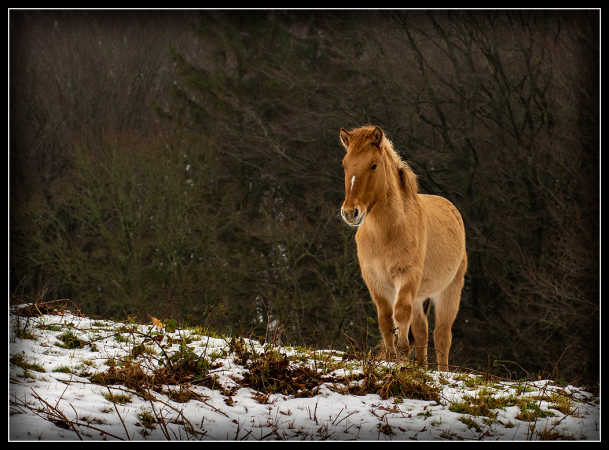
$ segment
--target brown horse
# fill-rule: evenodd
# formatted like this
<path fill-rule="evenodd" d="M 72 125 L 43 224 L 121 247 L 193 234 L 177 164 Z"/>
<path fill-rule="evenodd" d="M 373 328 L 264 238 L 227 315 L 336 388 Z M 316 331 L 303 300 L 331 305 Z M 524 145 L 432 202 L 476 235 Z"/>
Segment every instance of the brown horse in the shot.
<path fill-rule="evenodd" d="M 408 335 L 411 325 L 417 363 L 427 365 L 428 324 L 422 303 L 429 297 L 434 305 L 435 319 L 434 342 L 439 369 L 446 371 L 452 338 L 452 326 L 457 314 L 467 265 L 464 224 L 460 213 L 451 202 L 440 196 L 419 194 L 415 175 L 406 163 L 402 161 L 380 127 L 364 126 L 350 131 L 340 128 L 340 139 L 347 152 L 343 160 L 346 196 L 340 213 L 346 223 L 358 229 L 355 237 L 362 276 L 377 307 L 379 326 L 384 342 L 386 358 L 398 357 L 398 350 L 408 356 L 410 349 Z M 397 339 L 394 343 L 394 331 L 397 327 Z"/>

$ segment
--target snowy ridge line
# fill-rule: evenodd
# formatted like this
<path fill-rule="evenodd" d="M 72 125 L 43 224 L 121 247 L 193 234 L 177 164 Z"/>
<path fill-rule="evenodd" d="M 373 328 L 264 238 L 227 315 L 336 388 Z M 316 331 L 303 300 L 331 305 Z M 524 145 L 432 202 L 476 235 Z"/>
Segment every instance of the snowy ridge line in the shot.
<path fill-rule="evenodd" d="M 505 440 L 600 440 L 599 397 L 576 386 L 561 386 L 551 380 L 503 381 L 462 373 L 425 370 L 406 364 L 344 359 L 343 352 L 263 345 L 253 339 L 220 337 L 202 328 L 187 329 L 93 319 L 66 311 L 23 318 L 14 307 L 9 317 L 10 382 L 9 387 L 9 440 L 278 440 Z"/>

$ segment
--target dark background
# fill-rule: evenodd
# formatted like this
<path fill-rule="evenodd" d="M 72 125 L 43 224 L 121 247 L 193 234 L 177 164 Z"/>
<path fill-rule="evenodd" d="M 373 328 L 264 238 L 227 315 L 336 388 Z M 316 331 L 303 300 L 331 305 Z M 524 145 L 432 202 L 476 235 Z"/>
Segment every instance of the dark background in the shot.
<path fill-rule="evenodd" d="M 28 301 L 70 298 L 86 313 L 114 318 L 169 318 L 227 333 L 280 338 L 283 343 L 366 350 L 380 344 L 376 314 L 358 269 L 352 230 L 341 222 L 338 211 L 344 195 L 338 129 L 379 124 L 417 174 L 421 191 L 446 196 L 461 210 L 466 225 L 469 266 L 459 315 L 455 324 L 451 363 L 510 377 L 550 376 L 571 382 L 597 384 L 599 372 L 599 11 L 137 11 L 11 11 L 10 16 L 10 301 Z"/>

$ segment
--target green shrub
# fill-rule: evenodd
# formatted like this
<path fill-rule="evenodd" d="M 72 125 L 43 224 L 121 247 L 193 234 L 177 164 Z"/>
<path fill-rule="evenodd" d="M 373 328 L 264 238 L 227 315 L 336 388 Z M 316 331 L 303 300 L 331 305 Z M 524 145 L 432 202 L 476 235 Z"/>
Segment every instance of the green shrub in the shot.
<path fill-rule="evenodd" d="M 122 318 L 129 314 L 152 312 L 159 316 L 159 298 L 163 298 L 180 312 L 191 307 L 195 299 L 201 303 L 200 310 L 215 297 L 214 274 L 218 266 L 210 249 L 215 223 L 205 216 L 205 198 L 185 170 L 184 155 L 168 152 L 163 154 L 126 151 L 110 148 L 97 155 L 81 151 L 76 153 L 72 185 L 52 204 L 31 212 L 35 227 L 27 257 L 45 277 L 52 293 L 74 298 L 84 311 Z"/>

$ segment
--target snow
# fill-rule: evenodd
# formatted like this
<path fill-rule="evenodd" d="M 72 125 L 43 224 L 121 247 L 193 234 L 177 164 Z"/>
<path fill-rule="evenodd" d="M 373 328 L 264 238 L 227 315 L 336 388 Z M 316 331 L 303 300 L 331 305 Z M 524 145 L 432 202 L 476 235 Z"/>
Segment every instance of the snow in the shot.
<path fill-rule="evenodd" d="M 188 387 L 200 397 L 182 403 L 172 400 L 164 393 L 149 391 L 154 398 L 145 398 L 127 387 L 118 385 L 105 386 L 91 382 L 91 375 L 108 371 L 110 360 L 129 356 L 137 342 L 135 333 L 116 335 L 129 327 L 147 336 L 158 329 L 150 325 L 95 320 L 68 312 L 31 317 L 16 316 L 14 308 L 9 317 L 9 349 L 11 360 L 9 374 L 9 440 L 209 440 L 213 441 L 234 440 L 424 440 L 535 440 L 544 438 L 584 440 L 600 440 L 600 402 L 598 397 L 575 386 L 558 386 L 552 380 L 520 381 L 495 381 L 492 385 L 476 386 L 475 379 L 463 373 L 428 371 L 441 390 L 439 402 L 410 399 L 382 398 L 378 394 L 347 395 L 333 391 L 330 381 L 321 385 L 317 394 L 309 397 L 269 393 L 265 403 L 254 389 L 241 386 L 238 382 L 247 370 L 229 351 L 229 339 L 197 334 L 192 330 L 163 331 L 164 339 L 190 337 L 188 345 L 198 355 L 214 355 L 216 361 L 209 373 L 216 375 L 224 390 L 193 384 Z M 522 412 L 518 405 L 494 409 L 495 419 L 450 411 L 450 405 L 479 394 L 482 388 L 498 397 L 511 395 L 537 397 L 536 405 L 552 415 L 527 422 L 516 417 Z M 60 347 L 58 337 L 68 330 L 86 342 L 95 344 L 73 349 Z M 552 392 L 570 400 L 571 409 L 565 415 L 546 400 Z M 357 364 L 353 362 L 332 372 L 337 377 L 357 373 Z M 288 347 L 276 347 L 280 352 L 292 356 L 311 357 L 312 353 Z M 127 403 L 110 402 L 108 393 L 129 395 Z M 314 354 L 324 354 L 331 360 L 341 361 L 341 351 L 318 351 Z M 179 351 L 179 344 L 166 344 L 166 354 Z M 263 347 L 258 341 L 244 340 L 253 348 L 263 351 Z M 145 416 L 163 418 L 145 426 Z M 29 367 L 19 364 L 20 360 L 39 366 Z M 166 386 L 171 391 L 178 386 Z"/>

